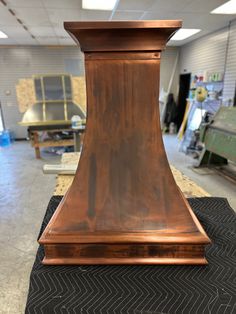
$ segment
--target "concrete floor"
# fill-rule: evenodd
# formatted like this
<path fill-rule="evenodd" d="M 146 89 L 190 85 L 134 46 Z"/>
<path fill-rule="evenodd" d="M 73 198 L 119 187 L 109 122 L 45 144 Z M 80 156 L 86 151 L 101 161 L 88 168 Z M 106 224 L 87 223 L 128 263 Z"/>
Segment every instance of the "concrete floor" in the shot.
<path fill-rule="evenodd" d="M 46 153 L 42 154 L 43 160 L 36 160 L 34 156 L 34 151 L 27 142 L 14 143 L 11 147 L 0 149 L 0 244 L 0 252 L 1 256 L 0 269 L 0 314 L 20 314 L 24 312 L 30 273 L 37 249 L 37 244 L 36 240 L 43 217 L 49 200 L 53 193 L 55 182 L 55 175 L 44 175 L 42 172 L 42 167 L 44 163 L 58 163 L 61 158 Z M 201 176 L 190 169 L 193 159 L 178 152 L 178 143 L 175 136 L 164 136 L 165 144 L 169 160 L 174 166 L 188 176 L 211 194 L 211 195 L 227 197 L 232 207 L 236 208 L 236 204 L 235 185 L 218 175 L 214 174 Z"/>
<path fill-rule="evenodd" d="M 49 154 L 43 154 L 44 160 L 36 160 L 34 156 L 34 152 L 29 143 L 26 142 L 14 143 L 11 147 L 0 149 L 0 254 L 1 258 L 0 267 L 0 314 L 19 314 L 24 313 L 24 310 L 28 288 L 29 280 L 29 276 L 35 256 L 36 250 L 38 245 L 36 241 L 41 223 L 49 200 L 53 192 L 55 181 L 55 176 L 51 175 L 44 175 L 42 172 L 42 167 L 46 160 L 50 162 L 56 159 L 59 162 L 58 156 L 52 158 Z"/>

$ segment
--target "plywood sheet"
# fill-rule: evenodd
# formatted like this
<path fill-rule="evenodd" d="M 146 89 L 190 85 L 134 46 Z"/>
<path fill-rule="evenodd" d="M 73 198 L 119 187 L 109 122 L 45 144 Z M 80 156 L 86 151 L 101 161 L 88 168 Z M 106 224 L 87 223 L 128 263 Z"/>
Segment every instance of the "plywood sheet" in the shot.
<path fill-rule="evenodd" d="M 33 79 L 20 79 L 17 85 L 16 86 L 16 93 L 18 104 L 19 110 L 22 114 L 23 113 L 36 102 L 36 98 L 35 93 L 34 83 Z"/>
<path fill-rule="evenodd" d="M 81 77 L 72 77 L 72 84 L 73 100 L 76 104 L 80 105 L 84 112 L 86 112 L 86 94 L 85 77 L 83 76 Z"/>

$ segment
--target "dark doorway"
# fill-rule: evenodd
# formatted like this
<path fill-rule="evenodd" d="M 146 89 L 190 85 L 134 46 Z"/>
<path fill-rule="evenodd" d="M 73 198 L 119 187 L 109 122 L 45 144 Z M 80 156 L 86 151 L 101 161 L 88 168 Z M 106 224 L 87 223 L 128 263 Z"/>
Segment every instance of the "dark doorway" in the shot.
<path fill-rule="evenodd" d="M 180 75 L 179 84 L 179 91 L 177 103 L 177 107 L 176 120 L 177 128 L 179 129 L 181 125 L 184 115 L 186 107 L 186 99 L 188 98 L 190 85 L 191 75 L 191 73 L 187 73 L 189 74 L 182 74 Z"/>

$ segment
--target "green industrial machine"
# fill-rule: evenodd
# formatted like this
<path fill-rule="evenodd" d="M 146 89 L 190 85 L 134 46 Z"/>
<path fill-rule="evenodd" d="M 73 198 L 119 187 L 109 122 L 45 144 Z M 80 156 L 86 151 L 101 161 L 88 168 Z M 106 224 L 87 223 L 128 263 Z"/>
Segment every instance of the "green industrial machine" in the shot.
<path fill-rule="evenodd" d="M 209 123 L 202 124 L 200 130 L 200 139 L 204 144 L 204 148 L 199 158 L 198 167 L 202 166 L 217 165 L 223 165 L 228 163 L 228 160 L 236 162 L 236 107 L 221 107 L 215 115 L 212 121 Z"/>

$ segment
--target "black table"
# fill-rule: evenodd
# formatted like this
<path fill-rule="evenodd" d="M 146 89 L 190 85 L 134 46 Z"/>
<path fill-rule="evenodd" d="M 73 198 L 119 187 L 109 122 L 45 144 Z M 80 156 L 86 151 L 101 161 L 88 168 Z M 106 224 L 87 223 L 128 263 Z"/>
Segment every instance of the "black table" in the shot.
<path fill-rule="evenodd" d="M 195 213 L 213 242 L 207 248 L 206 254 L 209 265 L 205 266 L 101 266 L 44 266 L 40 263 L 44 255 L 43 248 L 39 247 L 31 274 L 30 279 L 29 291 L 25 313 L 29 314 L 38 313 L 48 314 L 81 313 L 144 313 L 184 313 L 188 314 L 197 313 L 201 314 L 210 313 L 214 314 L 221 313 L 236 313 L 236 216 L 225 198 L 193 198 L 188 200 Z M 61 199 L 61 196 L 53 196 L 50 201 L 40 231 L 40 236 Z"/>

